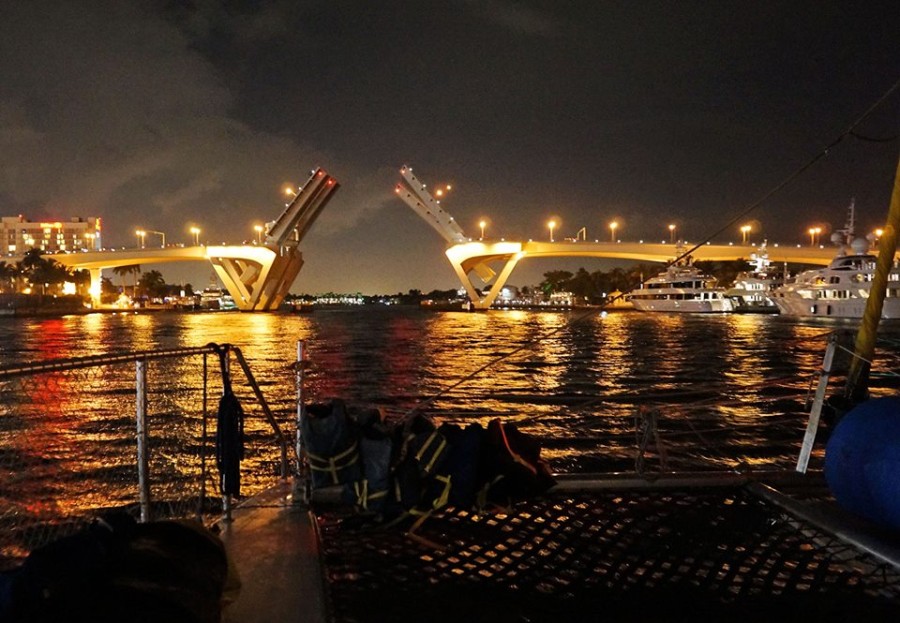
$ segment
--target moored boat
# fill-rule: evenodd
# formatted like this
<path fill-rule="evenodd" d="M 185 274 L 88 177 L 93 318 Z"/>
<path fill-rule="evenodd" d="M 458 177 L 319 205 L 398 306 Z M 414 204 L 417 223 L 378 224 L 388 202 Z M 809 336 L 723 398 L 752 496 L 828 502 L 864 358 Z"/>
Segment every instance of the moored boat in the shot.
<path fill-rule="evenodd" d="M 725 289 L 716 285 L 716 279 L 690 264 L 681 265 L 675 264 L 649 280 L 627 297 L 634 307 L 638 311 L 694 313 L 714 313 L 729 312 L 733 310 L 733 302 L 725 296 Z"/>
<path fill-rule="evenodd" d="M 833 235 L 832 240 L 841 245 L 836 256 L 826 268 L 808 270 L 800 273 L 794 281 L 773 290 L 772 299 L 783 315 L 798 317 L 822 317 L 852 319 L 861 319 L 872 291 L 876 270 L 876 256 L 869 252 L 869 243 L 865 238 L 853 238 L 854 207 L 851 202 L 847 226 Z M 887 277 L 888 284 L 881 313 L 881 319 L 900 319 L 900 267 L 895 259 Z"/>
<path fill-rule="evenodd" d="M 785 283 L 785 275 L 776 275 L 772 269 L 765 242 L 751 256 L 752 270 L 739 273 L 732 286 L 725 291 L 725 296 L 731 299 L 734 313 L 778 313 L 779 310 L 772 299 L 772 291 Z"/>

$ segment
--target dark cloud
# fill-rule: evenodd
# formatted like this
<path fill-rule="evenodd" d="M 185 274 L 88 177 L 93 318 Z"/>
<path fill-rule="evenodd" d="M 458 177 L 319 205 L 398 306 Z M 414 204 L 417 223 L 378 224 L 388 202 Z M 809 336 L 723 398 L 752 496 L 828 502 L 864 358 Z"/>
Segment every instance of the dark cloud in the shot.
<path fill-rule="evenodd" d="M 211 242 L 236 242 L 253 237 L 252 224 L 276 217 L 282 206 L 281 185 L 301 182 L 310 168 L 323 165 L 343 183 L 302 245 L 307 261 L 294 289 L 374 292 L 452 287 L 456 281 L 443 255 L 443 241 L 392 195 L 399 165 L 410 162 L 426 182 L 453 182 L 456 190 L 444 203 L 470 234 L 486 216 L 495 235 L 539 237 L 550 213 L 561 219 L 565 233 L 587 227 L 590 236 L 599 236 L 612 216 L 623 220 L 623 237 L 659 238 L 670 220 L 697 239 L 761 196 L 841 132 L 900 76 L 895 13 L 874 5 L 850 6 L 812 2 L 627 3 L 479 0 L 433 1 L 108 2 L 35 1 L 0 5 L 0 212 L 42 216 L 98 215 L 105 218 L 107 244 L 132 245 L 135 226 L 168 231 L 171 240 L 188 239 L 187 226 L 197 223 Z M 853 195 L 868 226 L 883 215 L 897 158 L 897 144 L 847 140 L 813 170 L 754 214 L 771 238 L 797 240 L 809 219 L 839 221 Z M 860 128 L 869 135 L 897 134 L 898 98 L 894 97 Z M 205 281 L 209 269 L 166 266 L 163 274 Z M 519 268 L 513 281 L 527 283 L 549 266 Z"/>

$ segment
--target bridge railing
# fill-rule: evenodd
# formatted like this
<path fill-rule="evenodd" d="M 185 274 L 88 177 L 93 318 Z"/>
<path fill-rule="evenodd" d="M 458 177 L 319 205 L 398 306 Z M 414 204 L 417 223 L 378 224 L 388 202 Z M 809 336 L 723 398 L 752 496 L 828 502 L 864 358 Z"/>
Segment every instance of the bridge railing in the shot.
<path fill-rule="evenodd" d="M 77 530 L 107 511 L 123 511 L 143 521 L 165 518 L 196 518 L 208 523 L 228 513 L 233 497 L 221 495 L 216 460 L 217 411 L 224 384 L 219 356 L 223 356 L 232 386 L 244 410 L 244 454 L 241 466 L 241 497 L 257 493 L 291 472 L 291 445 L 276 423 L 239 349 L 213 345 L 196 348 L 137 352 L 53 361 L 0 369 L 0 569 L 16 565 L 33 549 Z"/>

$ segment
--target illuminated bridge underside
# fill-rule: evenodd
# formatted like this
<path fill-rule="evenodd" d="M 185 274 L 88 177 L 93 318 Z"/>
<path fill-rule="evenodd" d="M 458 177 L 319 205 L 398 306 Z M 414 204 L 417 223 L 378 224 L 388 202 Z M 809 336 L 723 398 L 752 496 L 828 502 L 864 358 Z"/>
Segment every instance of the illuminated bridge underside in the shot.
<path fill-rule="evenodd" d="M 476 309 L 488 309 L 499 294 L 518 262 L 525 258 L 574 257 L 597 257 L 649 262 L 669 262 L 677 257 L 677 247 L 671 244 L 567 242 L 468 242 L 451 245 L 445 253 Z M 836 248 L 769 246 L 767 250 L 769 260 L 774 266 L 781 263 L 827 265 L 835 256 Z M 690 254 L 693 260 L 725 261 L 749 258 L 758 249 L 753 246 L 713 245 L 703 245 Z M 479 295 L 469 275 L 474 271 L 490 288 L 483 297 Z M 491 266 L 491 262 L 503 264 L 498 273 Z"/>
<path fill-rule="evenodd" d="M 302 254 L 294 247 L 282 247 L 277 250 L 264 246 L 228 245 L 222 246 L 200 246 L 177 248 L 135 250 L 52 255 L 52 259 L 72 269 L 86 269 L 90 271 L 92 284 L 99 284 L 102 269 L 122 266 L 187 261 L 207 260 L 211 262 L 218 276 L 234 299 L 238 308 L 244 311 L 263 311 L 277 309 L 303 265 Z"/>

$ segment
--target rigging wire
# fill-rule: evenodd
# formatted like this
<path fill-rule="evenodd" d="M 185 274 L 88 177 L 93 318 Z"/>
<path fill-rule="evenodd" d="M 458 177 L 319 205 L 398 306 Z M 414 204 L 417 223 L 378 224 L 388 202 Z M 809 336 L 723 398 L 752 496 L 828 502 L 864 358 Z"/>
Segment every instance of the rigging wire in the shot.
<path fill-rule="evenodd" d="M 895 141 L 900 135 L 900 134 L 896 134 L 892 136 L 879 138 L 866 136 L 858 133 L 852 130 L 849 134 L 855 138 L 862 141 L 880 143 L 885 143 Z"/>
<path fill-rule="evenodd" d="M 871 105 L 838 136 L 807 161 L 729 221 L 668 263 L 666 267 L 676 264 L 687 257 L 714 237 L 729 229 L 795 180 L 825 157 L 846 138 L 854 134 L 855 129 L 875 111 L 896 91 L 900 88 L 900 78 Z M 526 350 L 531 349 L 534 345 L 554 336 L 562 330 L 580 322 L 594 314 L 596 310 L 589 309 L 557 327 L 543 333 L 526 343 L 498 355 L 448 386 L 437 391 L 408 410 L 406 416 L 424 408 L 433 403 L 439 398 L 466 383 L 486 370 Z M 625 292 L 621 293 L 606 303 L 603 308 L 632 290 L 635 286 Z"/>
<path fill-rule="evenodd" d="M 831 150 L 841 143 L 844 139 L 853 134 L 854 130 L 887 100 L 900 86 L 900 78 L 859 117 L 854 121 L 840 134 L 815 155 L 767 192 L 759 199 L 751 204 L 737 215 L 672 261 L 669 265 L 675 264 L 688 256 L 716 236 L 729 229 L 759 207 L 765 202 L 783 189 L 822 159 L 828 156 Z"/>

